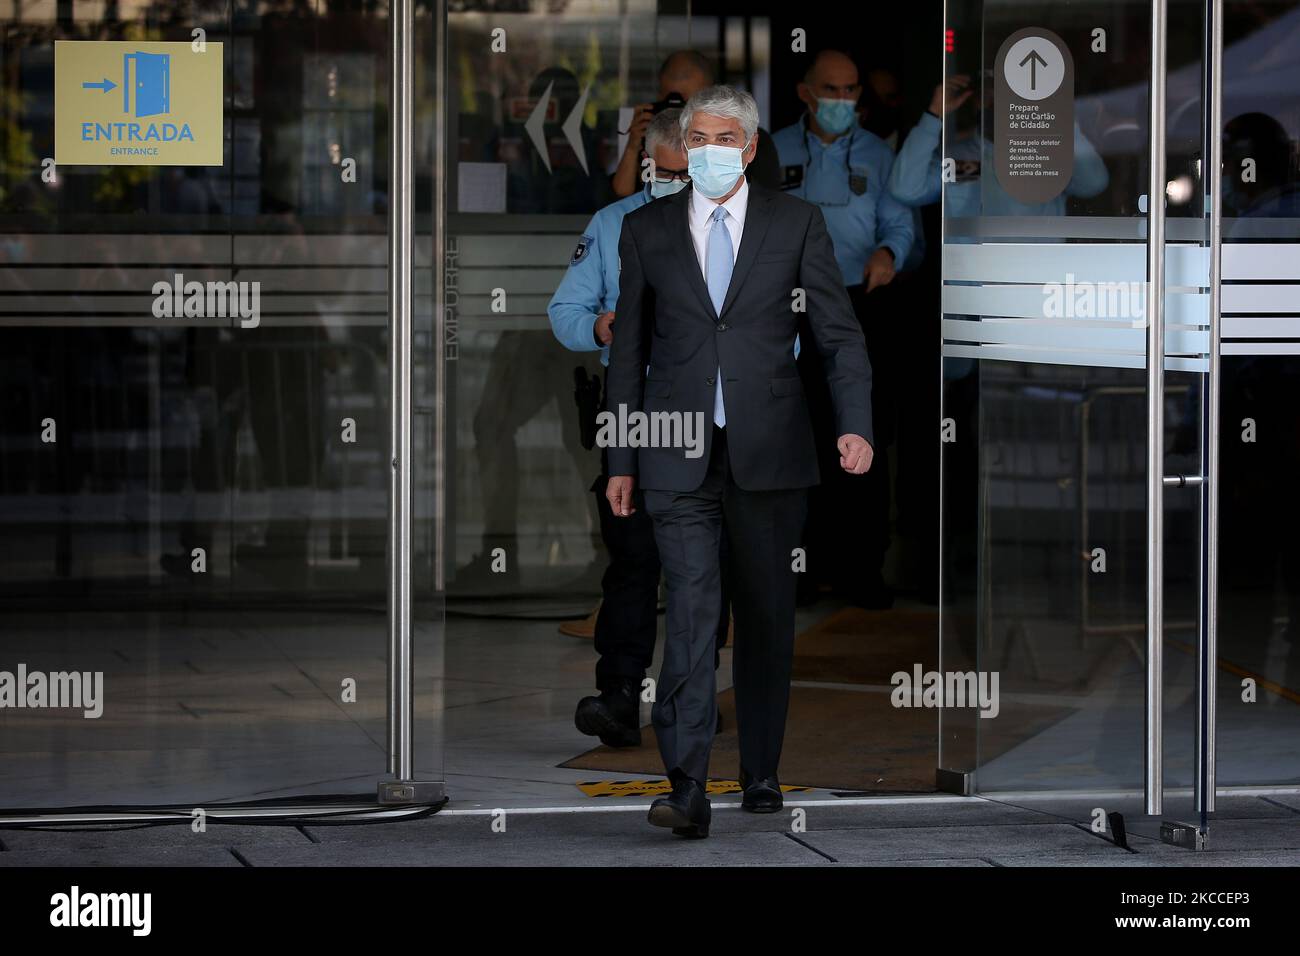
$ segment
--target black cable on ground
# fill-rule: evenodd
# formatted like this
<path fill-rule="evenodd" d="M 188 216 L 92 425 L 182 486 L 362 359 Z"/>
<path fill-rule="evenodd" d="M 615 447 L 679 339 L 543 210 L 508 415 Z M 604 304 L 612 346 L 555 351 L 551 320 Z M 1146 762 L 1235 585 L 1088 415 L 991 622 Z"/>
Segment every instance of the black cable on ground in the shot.
<path fill-rule="evenodd" d="M 0 814 L 0 830 L 46 830 L 56 832 L 97 832 L 107 830 L 130 830 L 192 823 L 194 810 L 214 811 L 249 810 L 249 814 L 232 816 L 205 814 L 205 824 L 276 826 L 368 825 L 423 819 L 442 809 L 449 800 L 445 797 L 437 803 L 419 806 L 373 804 L 374 794 L 332 794 L 307 797 L 285 797 L 254 801 L 200 803 L 151 807 L 112 805 L 51 808 L 10 809 Z M 89 823 L 60 823 L 57 817 L 121 814 L 126 819 Z M 303 806 L 308 812 L 289 815 L 268 813 L 258 814 L 258 810 L 272 811 L 277 807 Z M 52 818 L 48 821 L 8 822 L 16 818 L 45 815 Z M 129 816 L 172 815 L 167 818 L 132 821 Z"/>

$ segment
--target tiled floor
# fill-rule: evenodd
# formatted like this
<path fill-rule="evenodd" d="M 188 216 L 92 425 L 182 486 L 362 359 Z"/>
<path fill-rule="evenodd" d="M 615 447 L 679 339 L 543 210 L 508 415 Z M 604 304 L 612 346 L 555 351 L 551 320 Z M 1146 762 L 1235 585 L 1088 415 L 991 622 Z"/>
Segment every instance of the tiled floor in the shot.
<path fill-rule="evenodd" d="M 1230 798 L 1212 825 L 1210 846 L 1198 852 L 1175 848 L 1149 838 L 1131 836 L 1128 850 L 1057 816 L 974 798 L 935 797 L 792 806 L 784 813 L 756 817 L 739 811 L 735 798 L 715 799 L 712 835 L 705 841 L 682 840 L 645 824 L 643 803 L 593 812 L 449 811 L 421 820 L 376 825 L 273 827 L 216 824 L 197 835 L 185 824 L 121 831 L 62 831 L 0 830 L 0 866 L 65 865 L 275 866 L 438 865 L 499 866 L 671 865 L 920 866 L 1293 866 L 1300 862 L 1300 809 L 1261 798 Z"/>
<path fill-rule="evenodd" d="M 424 665 L 417 686 L 417 764 L 430 775 L 443 769 L 451 804 L 427 820 L 370 826 L 245 827 L 216 823 L 202 836 L 181 825 L 91 834 L 0 830 L 0 862 L 179 863 L 198 865 L 436 861 L 477 863 L 596 862 L 744 863 L 749 862 L 992 865 L 1007 863 L 1134 865 L 1219 859 L 1251 863 L 1300 862 L 1300 794 L 1272 793 L 1227 800 L 1212 826 L 1209 852 L 1181 852 L 1158 842 L 1158 818 L 1142 828 L 1130 809 L 1130 852 L 1089 831 L 1091 803 L 1026 793 L 994 800 L 937 795 L 850 801 L 827 790 L 798 795 L 807 830 L 795 832 L 791 813 L 756 818 L 738 811 L 735 797 L 718 798 L 713 838 L 687 846 L 645 826 L 646 798 L 588 798 L 575 785 L 603 775 L 558 766 L 593 745 L 571 725 L 574 703 L 591 690 L 594 653 L 589 642 L 559 635 L 554 621 L 517 621 L 450 615 L 441 673 Z M 177 804 L 187 806 L 299 794 L 373 794 L 385 763 L 385 629 L 382 614 L 235 612 L 189 617 L 147 614 L 96 619 L 93 631 L 73 614 L 20 621 L 5 649 L 33 667 L 105 670 L 106 714 L 97 721 L 47 711 L 9 720 L 0 749 L 0 790 L 8 807 Z M 1103 733 L 1102 716 L 1132 713 L 1103 699 L 998 758 L 995 768 L 1004 780 L 1022 779 L 1049 758 L 1086 769 Z M 1287 757 L 1287 740 L 1255 741 L 1274 758 Z M 1129 783 L 1122 773 L 1092 777 L 1089 785 L 1116 787 Z M 800 616 L 803 628 L 836 609 L 825 604 Z M 507 811 L 506 839 L 490 827 L 496 809 Z M 1173 796 L 1168 813 L 1185 821 L 1186 800 Z M 344 700 L 339 689 L 347 678 L 356 681 L 356 701 Z M 719 686 L 728 687 L 730 650 L 724 652 Z M 426 647 L 433 631 L 421 623 L 416 643 Z"/>

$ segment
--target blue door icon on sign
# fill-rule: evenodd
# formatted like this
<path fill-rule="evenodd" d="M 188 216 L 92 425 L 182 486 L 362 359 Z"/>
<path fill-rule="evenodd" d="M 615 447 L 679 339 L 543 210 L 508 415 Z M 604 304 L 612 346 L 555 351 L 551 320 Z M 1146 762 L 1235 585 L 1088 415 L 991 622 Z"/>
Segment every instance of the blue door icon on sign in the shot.
<path fill-rule="evenodd" d="M 135 117 L 144 117 L 169 113 L 170 54 L 153 54 L 138 52 L 123 55 L 123 112 L 131 112 L 131 92 L 135 92 Z M 131 75 L 134 63 L 134 83 Z"/>

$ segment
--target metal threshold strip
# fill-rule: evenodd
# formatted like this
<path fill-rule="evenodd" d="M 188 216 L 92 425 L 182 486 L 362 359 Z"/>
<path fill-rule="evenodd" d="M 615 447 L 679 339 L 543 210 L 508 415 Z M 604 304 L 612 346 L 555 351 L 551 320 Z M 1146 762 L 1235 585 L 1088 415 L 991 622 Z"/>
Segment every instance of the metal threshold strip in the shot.
<path fill-rule="evenodd" d="M 818 791 L 793 799 L 786 797 L 784 807 L 811 807 L 820 808 L 956 804 L 1004 804 L 1008 802 L 1059 802 L 1063 800 L 1102 797 L 1141 799 L 1145 791 L 1136 788 L 1092 793 L 1064 790 L 986 792 L 965 796 L 944 793 L 868 795 L 836 798 L 833 791 Z M 516 806 L 506 803 L 500 806 L 481 805 L 443 809 L 439 816 L 489 816 L 502 810 L 509 814 L 545 815 L 550 814 L 579 814 L 646 811 L 651 804 L 643 799 L 627 798 L 636 802 L 617 803 Z M 1219 788 L 1219 796 L 1300 796 L 1300 785 L 1292 786 L 1229 786 Z M 740 810 L 739 793 L 726 797 L 712 797 L 713 811 Z M 1171 796 L 1190 797 L 1193 793 L 1193 787 L 1172 787 L 1165 792 Z"/>
<path fill-rule="evenodd" d="M 986 791 L 978 795 L 999 802 L 1010 800 L 1023 801 L 1103 798 L 1110 799 L 1137 799 L 1143 796 L 1144 790 L 1135 788 L 1091 791 L 1077 791 L 1060 789 L 1050 790 Z M 1217 791 L 1221 797 L 1253 797 L 1285 795 L 1300 796 L 1300 785 L 1242 785 L 1238 786 L 1220 786 Z M 1185 798 L 1194 796 L 1196 788 L 1192 785 L 1165 788 L 1166 795 Z"/>

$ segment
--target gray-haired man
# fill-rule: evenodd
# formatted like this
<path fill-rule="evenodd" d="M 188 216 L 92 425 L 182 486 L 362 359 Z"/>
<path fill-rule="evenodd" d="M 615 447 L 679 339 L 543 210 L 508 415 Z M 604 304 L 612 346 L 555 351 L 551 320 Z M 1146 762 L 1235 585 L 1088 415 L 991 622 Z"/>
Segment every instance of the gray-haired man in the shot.
<path fill-rule="evenodd" d="M 652 661 L 658 625 L 657 611 L 660 565 L 651 522 L 644 513 L 622 521 L 611 513 L 605 494 L 609 471 L 607 457 L 602 449 L 602 472 L 590 489 L 597 494 L 601 536 L 610 560 L 602 579 L 602 601 L 594 615 L 594 642 L 598 657 L 595 679 L 599 695 L 582 697 L 575 712 L 576 728 L 612 747 L 638 746 L 641 742 L 640 707 L 641 684 Z M 656 199 L 680 191 L 688 180 L 679 124 L 680 110 L 672 109 L 657 114 L 645 135 L 650 164 L 641 190 L 602 209 L 593 218 L 578 243 L 565 275 L 547 308 L 555 337 L 573 351 L 601 350 L 601 362 L 608 364 L 609 347 L 615 336 L 615 305 L 619 294 L 618 241 L 624 215 Z M 729 619 L 721 610 L 717 627 L 717 645 L 726 645 Z"/>
<path fill-rule="evenodd" d="M 749 93 L 715 85 L 690 98 L 681 120 L 692 186 L 625 216 L 620 241 L 619 331 L 611 348 L 608 394 L 610 408 L 708 421 L 702 457 L 677 446 L 610 448 L 607 497 L 614 515 L 632 515 L 634 488 L 641 490 L 653 523 L 668 590 L 667 637 L 652 719 L 673 793 L 653 803 L 649 821 L 684 836 L 707 837 L 711 812 L 704 792 L 716 710 L 716 685 L 711 652 L 721 599 L 720 541 L 727 537 L 736 632 L 733 666 L 745 809 L 771 813 L 783 805 L 777 775 L 788 704 L 794 629 L 795 584 L 794 557 L 805 515 L 806 489 L 819 481 L 815 445 L 793 349 L 801 313 L 805 308 L 834 400 L 841 468 L 861 474 L 871 466 L 870 368 L 861 329 L 851 309 L 821 212 L 804 201 L 748 183 L 744 171 L 754 155 L 759 113 Z"/>

